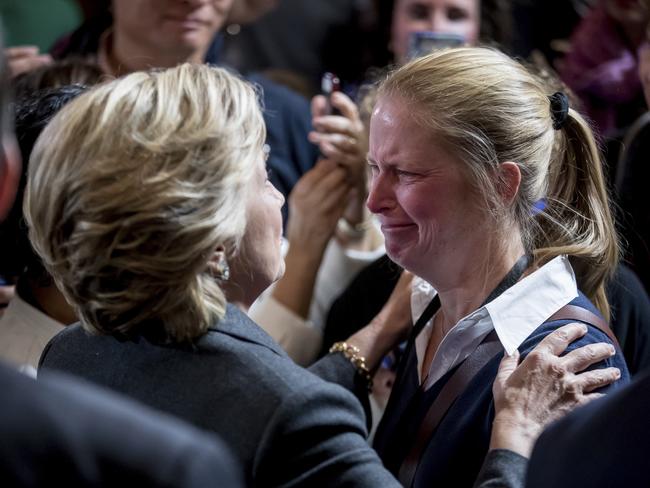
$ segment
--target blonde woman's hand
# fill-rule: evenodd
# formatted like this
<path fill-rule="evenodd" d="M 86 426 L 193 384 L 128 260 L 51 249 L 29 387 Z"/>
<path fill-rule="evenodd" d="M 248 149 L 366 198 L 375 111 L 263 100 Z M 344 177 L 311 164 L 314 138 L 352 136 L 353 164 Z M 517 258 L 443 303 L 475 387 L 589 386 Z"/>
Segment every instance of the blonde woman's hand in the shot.
<path fill-rule="evenodd" d="M 601 396 L 595 390 L 615 382 L 621 376 L 618 368 L 607 368 L 585 371 L 588 367 L 614 355 L 614 346 L 605 343 L 589 344 L 560 356 L 572 342 L 585 335 L 588 328 L 583 324 L 576 323 L 563 326 L 545 337 L 518 366 L 519 355 L 505 356 L 501 362 L 493 387 L 494 400 L 496 409 L 490 449 L 509 449 L 528 457 L 537 438 L 547 424 L 561 417 L 574 408 Z"/>

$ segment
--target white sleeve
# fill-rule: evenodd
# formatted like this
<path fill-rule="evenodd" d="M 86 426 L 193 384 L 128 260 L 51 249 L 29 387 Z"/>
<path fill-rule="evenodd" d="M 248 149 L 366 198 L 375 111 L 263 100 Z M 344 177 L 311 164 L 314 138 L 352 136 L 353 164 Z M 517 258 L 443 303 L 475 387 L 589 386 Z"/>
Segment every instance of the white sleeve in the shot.
<path fill-rule="evenodd" d="M 278 342 L 292 359 L 298 364 L 305 366 L 309 365 L 317 358 L 322 342 L 322 334 L 320 330 L 315 328 L 309 323 L 277 301 L 269 294 L 262 300 L 258 300 L 249 312 L 250 317 L 264 329 L 272 338 Z"/>

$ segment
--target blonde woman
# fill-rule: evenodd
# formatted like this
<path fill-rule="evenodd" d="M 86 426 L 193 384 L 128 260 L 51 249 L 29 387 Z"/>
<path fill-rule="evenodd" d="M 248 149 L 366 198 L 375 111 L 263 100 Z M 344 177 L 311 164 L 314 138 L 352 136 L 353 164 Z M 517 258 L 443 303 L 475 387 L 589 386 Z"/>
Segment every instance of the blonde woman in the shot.
<path fill-rule="evenodd" d="M 282 197 L 267 179 L 263 153 L 264 127 L 254 88 L 223 70 L 188 64 L 164 71 L 133 74 L 90 90 L 63 108 L 39 138 L 30 163 L 25 212 L 34 246 L 82 322 L 52 339 L 41 359 L 41 367 L 64 370 L 111 388 L 221 435 L 241 460 L 249 484 L 269 486 L 399 486 L 366 443 L 362 407 L 350 392 L 313 374 L 338 382 L 362 398 L 367 391 L 369 372 L 403 333 L 407 324 L 393 320 L 404 313 L 396 307 L 405 300 L 391 301 L 380 317 L 307 372 L 292 362 L 275 342 L 244 314 L 260 293 L 282 275 L 284 265 L 280 253 Z M 503 426 L 494 440 L 495 456 L 505 454 L 495 448 L 506 447 L 525 453 L 533 437 L 523 440 L 522 432 L 538 431 L 550 417 L 547 407 L 557 401 L 567 407 L 586 400 L 581 389 L 611 382 L 614 376 L 582 374 L 576 388 L 572 375 L 539 382 L 539 364 L 530 362 L 510 375 L 517 359 L 504 361 L 503 376 L 496 389 Z M 542 345 L 553 350 L 544 366 L 576 371 L 609 354 L 606 344 L 561 358 L 557 356 L 581 331 L 573 325 Z M 532 397 L 544 407 L 538 414 L 525 416 L 520 411 Z M 507 452 L 511 463 L 521 467 L 524 459 Z M 554 384 L 553 395 L 543 390 Z"/>
<path fill-rule="evenodd" d="M 423 279 L 413 303 L 417 323 L 404 356 L 374 444 L 386 466 L 407 486 L 472 486 L 488 448 L 494 407 L 491 388 L 502 352 L 526 354 L 550 332 L 575 319 L 589 324 L 589 333 L 575 345 L 614 340 L 606 324 L 610 313 L 603 287 L 617 263 L 618 247 L 600 160 L 592 132 L 580 114 L 569 107 L 566 95 L 546 93 L 544 84 L 516 62 L 495 50 L 468 47 L 441 51 L 411 62 L 394 72 L 382 83 L 370 124 L 369 164 L 372 176 L 367 206 L 379 218 L 389 258 Z M 617 366 L 623 375 L 616 385 L 628 382 L 628 373 L 620 349 L 599 367 Z"/>

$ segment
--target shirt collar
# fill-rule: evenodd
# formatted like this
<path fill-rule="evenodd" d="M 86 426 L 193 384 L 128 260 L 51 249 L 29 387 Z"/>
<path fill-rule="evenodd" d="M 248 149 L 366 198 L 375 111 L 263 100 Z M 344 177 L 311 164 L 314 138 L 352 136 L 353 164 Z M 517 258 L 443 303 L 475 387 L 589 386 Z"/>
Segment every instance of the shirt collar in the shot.
<path fill-rule="evenodd" d="M 463 335 L 470 335 L 472 343 L 477 341 L 470 322 L 485 324 L 485 318 L 489 324 L 480 334 L 484 337 L 493 327 L 507 354 L 512 354 L 534 330 L 538 327 L 551 315 L 578 296 L 578 292 L 574 273 L 566 256 L 558 256 L 518 282 L 492 301 L 460 320 L 448 333 L 442 342 L 436 355 L 445 354 L 444 347 L 449 344 L 463 344 Z M 430 301 L 438 293 L 431 285 L 420 278 L 415 278 L 412 285 L 411 304 L 413 323 L 415 323 Z M 464 359 L 459 357 L 454 362 Z M 434 358 L 432 366 L 437 363 Z"/>
<path fill-rule="evenodd" d="M 558 310 L 569 303 L 579 295 L 574 272 L 566 256 L 558 256 L 537 270 L 521 280 L 485 306 L 491 318 L 496 332 L 507 353 L 512 354 L 535 329 Z"/>

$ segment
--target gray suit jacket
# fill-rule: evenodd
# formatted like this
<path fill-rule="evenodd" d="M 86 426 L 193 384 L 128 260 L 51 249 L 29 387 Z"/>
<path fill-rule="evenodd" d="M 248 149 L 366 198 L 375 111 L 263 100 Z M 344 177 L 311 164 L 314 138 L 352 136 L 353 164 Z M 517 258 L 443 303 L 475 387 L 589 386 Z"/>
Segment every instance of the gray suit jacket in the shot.
<path fill-rule="evenodd" d="M 229 305 L 224 319 L 193 345 L 159 344 L 140 337 L 133 340 L 121 340 L 115 337 L 89 335 L 78 325 L 69 327 L 53 339 L 43 353 L 40 367 L 65 371 L 114 389 L 154 407 L 185 419 L 203 428 L 218 433 L 239 458 L 244 467 L 248 484 L 256 486 L 325 486 L 398 487 L 398 482 L 385 470 L 376 454 L 367 444 L 364 412 L 356 397 L 347 390 L 358 390 L 354 369 L 341 355 L 329 355 L 313 368 L 317 375 L 296 365 L 266 333 L 234 306 Z M 341 383 L 345 388 L 318 377 Z"/>

